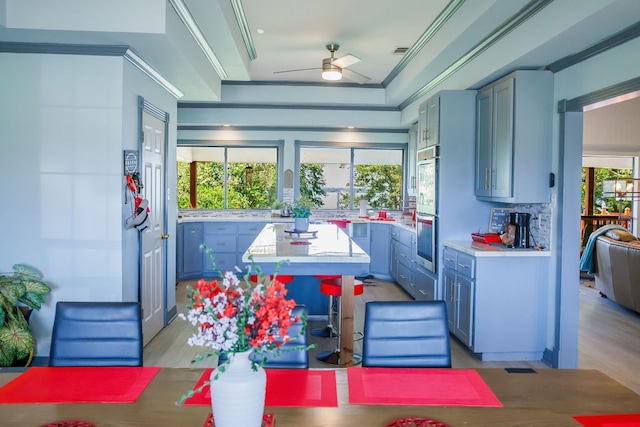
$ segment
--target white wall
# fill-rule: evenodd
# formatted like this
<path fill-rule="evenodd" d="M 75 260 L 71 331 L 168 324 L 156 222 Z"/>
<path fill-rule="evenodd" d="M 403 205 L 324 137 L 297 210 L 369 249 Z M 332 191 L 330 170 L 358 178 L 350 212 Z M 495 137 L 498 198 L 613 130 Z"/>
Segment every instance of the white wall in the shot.
<path fill-rule="evenodd" d="M 37 342 L 36 356 L 47 356 L 56 302 L 62 300 L 131 300 L 137 292 L 137 242 L 123 228 L 122 208 L 123 198 L 123 149 L 134 149 L 137 124 L 137 93 L 152 92 L 149 97 L 175 114 L 175 99 L 171 107 L 168 96 L 160 96 L 149 79 L 133 68 L 121 57 L 0 53 L 0 168 L 4 183 L 0 187 L 2 206 L 0 213 L 0 271 L 9 271 L 14 263 L 26 263 L 39 269 L 53 290 L 42 310 L 34 314 L 30 320 Z M 175 281 L 175 247 L 169 253 L 170 271 Z M 172 219 L 175 228 L 175 207 Z M 175 171 L 170 179 L 175 183 Z M 175 137 L 175 123 L 171 134 Z"/>

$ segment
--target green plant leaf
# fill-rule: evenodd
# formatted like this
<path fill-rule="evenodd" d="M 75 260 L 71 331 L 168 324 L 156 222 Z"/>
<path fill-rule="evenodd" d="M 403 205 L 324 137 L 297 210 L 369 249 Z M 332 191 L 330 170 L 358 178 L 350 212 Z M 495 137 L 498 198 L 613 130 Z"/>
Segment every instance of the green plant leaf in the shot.
<path fill-rule="evenodd" d="M 9 346 L 3 344 L 0 339 L 0 366 L 11 366 L 15 359 L 15 349 Z M 0 332 L 1 330 L 4 328 L 0 328 Z"/>
<path fill-rule="evenodd" d="M 0 287 L 0 293 L 6 300 L 8 304 L 12 307 L 16 305 L 19 301 L 20 297 L 26 292 L 26 287 L 19 281 L 14 280 L 10 282 L 4 283 Z M 3 307 L 8 310 L 8 308 L 3 301 L 2 303 Z"/>
<path fill-rule="evenodd" d="M 34 309 L 39 310 L 41 306 L 46 300 L 46 296 L 51 290 L 51 288 L 45 284 L 43 282 L 29 279 L 22 282 L 25 287 L 25 293 L 21 296 L 20 301 L 24 304 Z"/>
<path fill-rule="evenodd" d="M 0 342 L 4 350 L 6 348 L 8 349 L 7 354 L 12 350 L 15 352 L 13 357 L 20 359 L 28 356 L 35 346 L 35 340 L 23 318 L 22 321 L 7 322 L 0 330 Z"/>
<path fill-rule="evenodd" d="M 36 280 L 41 281 L 43 277 L 42 273 L 36 269 L 30 266 L 23 264 L 16 264 L 12 267 L 17 275 L 22 275 L 29 276 Z"/>

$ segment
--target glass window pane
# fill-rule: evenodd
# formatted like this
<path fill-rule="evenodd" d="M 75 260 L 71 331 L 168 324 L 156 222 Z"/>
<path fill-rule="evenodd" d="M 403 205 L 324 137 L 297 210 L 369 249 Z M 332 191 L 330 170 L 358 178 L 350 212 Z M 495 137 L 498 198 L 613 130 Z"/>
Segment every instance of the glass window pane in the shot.
<path fill-rule="evenodd" d="M 381 209 L 398 210 L 402 208 L 402 172 L 403 149 L 354 149 L 354 156 L 355 169 L 354 174 L 354 200 L 359 201 L 362 197 L 367 201 L 369 206 L 375 209 Z"/>
<path fill-rule="evenodd" d="M 228 178 L 227 182 L 228 196 L 228 209 L 268 209 L 277 197 L 277 148 L 228 148 L 227 154 L 228 168 Z"/>
<path fill-rule="evenodd" d="M 227 193 L 227 208 L 238 209 L 268 209 L 277 197 L 277 167 L 278 149 L 274 147 L 229 147 L 178 147 L 178 184 L 177 193 L 179 209 L 197 208 L 202 209 L 225 209 L 225 188 Z M 191 162 L 196 162 L 196 173 L 192 184 L 191 170 Z M 191 192 L 192 185 L 196 185 L 195 204 Z M 225 182 L 225 152 L 227 160 L 227 178 Z"/>
<path fill-rule="evenodd" d="M 338 200 L 348 200 L 351 176 L 351 148 L 332 148 L 300 147 L 301 166 L 300 177 L 300 194 L 314 201 L 317 208 L 324 209 L 338 209 Z"/>

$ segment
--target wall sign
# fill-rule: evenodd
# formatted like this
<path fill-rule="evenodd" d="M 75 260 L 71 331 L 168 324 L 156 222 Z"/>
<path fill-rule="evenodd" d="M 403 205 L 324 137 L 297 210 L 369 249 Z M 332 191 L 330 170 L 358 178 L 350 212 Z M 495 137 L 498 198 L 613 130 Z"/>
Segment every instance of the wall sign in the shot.
<path fill-rule="evenodd" d="M 136 172 L 138 172 L 139 156 L 139 152 L 136 150 L 124 150 L 124 171 L 125 175 L 131 175 Z"/>
<path fill-rule="evenodd" d="M 509 218 L 509 214 L 514 210 L 511 208 L 492 208 L 491 210 L 489 228 L 489 232 L 497 233 L 501 234 L 505 232 L 510 219 Z"/>

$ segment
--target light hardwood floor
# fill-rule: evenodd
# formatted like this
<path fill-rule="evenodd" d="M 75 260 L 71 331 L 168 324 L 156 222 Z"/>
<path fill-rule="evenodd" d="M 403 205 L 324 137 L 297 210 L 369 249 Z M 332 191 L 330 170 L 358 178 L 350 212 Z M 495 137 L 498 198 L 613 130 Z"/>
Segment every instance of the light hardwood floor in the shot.
<path fill-rule="evenodd" d="M 637 393 L 640 392 L 640 315 L 601 297 L 595 289 L 580 285 L 579 296 L 580 300 L 579 327 L 579 368 L 600 370 Z M 157 335 L 144 349 L 144 364 L 148 366 L 177 367 L 206 367 L 215 366 L 216 360 L 210 359 L 194 363 L 190 362 L 203 349 L 187 346 L 187 338 L 193 333 L 193 327 L 186 321 L 176 318 L 171 324 Z M 365 292 L 356 298 L 355 314 L 356 320 L 356 330 L 362 330 L 365 302 L 375 300 L 406 300 L 411 299 L 395 283 L 375 280 L 366 283 Z M 453 337 L 451 341 L 452 355 L 452 364 L 454 368 L 509 367 L 524 367 L 538 369 L 549 369 L 547 365 L 539 361 L 509 362 L 481 362 L 464 346 Z M 316 348 L 310 350 L 310 367 L 315 369 L 335 367 L 317 361 L 315 357 L 316 352 L 335 349 L 335 340 L 310 336 L 310 342 L 316 344 Z M 181 282 L 177 288 L 177 304 L 179 312 L 185 309 L 185 287 L 188 282 Z M 310 322 L 309 328 L 322 326 L 322 322 Z M 360 350 L 360 341 L 355 341 L 356 353 Z"/>

